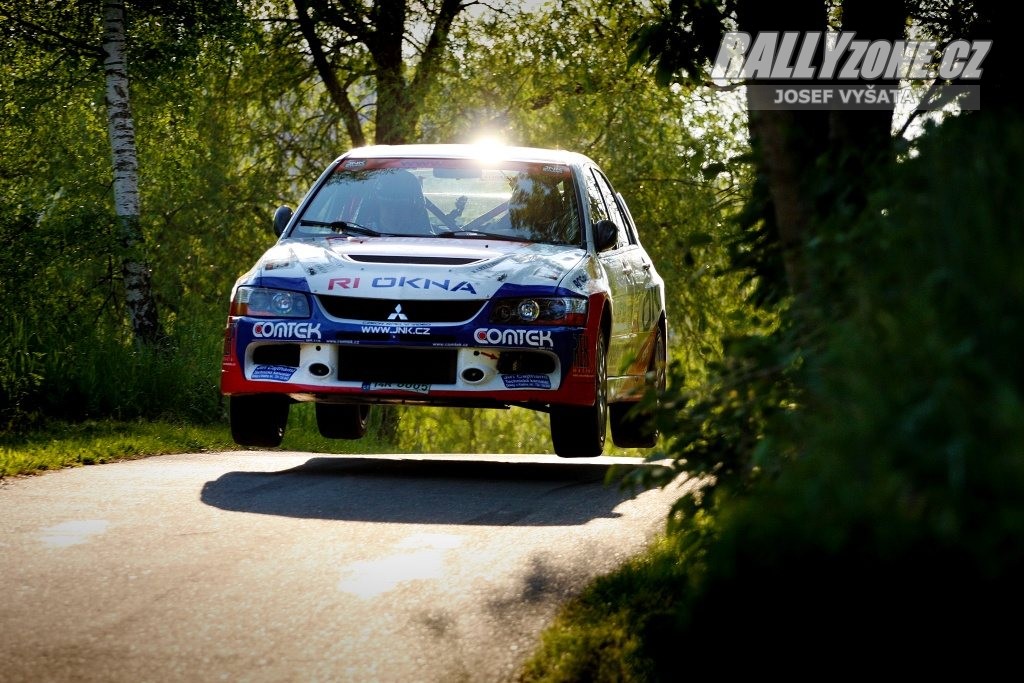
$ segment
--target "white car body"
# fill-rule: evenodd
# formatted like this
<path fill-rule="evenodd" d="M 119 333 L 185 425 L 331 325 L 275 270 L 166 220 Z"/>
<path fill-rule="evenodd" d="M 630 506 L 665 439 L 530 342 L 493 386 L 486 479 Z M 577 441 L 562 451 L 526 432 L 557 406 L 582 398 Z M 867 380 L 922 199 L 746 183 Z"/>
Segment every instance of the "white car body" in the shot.
<path fill-rule="evenodd" d="M 514 147 L 485 149 L 460 144 L 359 147 L 333 161 L 294 212 L 281 208 L 275 220 L 281 238 L 234 286 L 225 342 L 221 390 L 232 399 L 232 427 L 237 441 L 250 445 L 279 444 L 290 401 L 316 401 L 322 433 L 352 439 L 365 432 L 367 406 L 378 403 L 495 407 L 519 406 L 550 412 L 556 452 L 562 455 L 598 455 L 603 447 L 605 422 L 611 404 L 613 437 L 624 445 L 652 445 L 652 428 L 628 412 L 646 387 L 663 385 L 667 328 L 663 282 L 642 245 L 626 205 L 591 159 L 571 152 Z"/>

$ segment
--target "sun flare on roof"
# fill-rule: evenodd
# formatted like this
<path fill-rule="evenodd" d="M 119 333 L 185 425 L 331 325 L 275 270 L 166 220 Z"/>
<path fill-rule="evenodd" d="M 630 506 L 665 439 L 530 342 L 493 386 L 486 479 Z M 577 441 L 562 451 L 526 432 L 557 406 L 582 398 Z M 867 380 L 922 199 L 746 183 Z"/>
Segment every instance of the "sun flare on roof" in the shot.
<path fill-rule="evenodd" d="M 485 162 L 490 161 L 495 161 L 503 154 L 503 150 L 506 146 L 504 140 L 497 136 L 493 135 L 484 135 L 475 139 L 471 144 L 475 149 L 474 156 L 478 159 Z"/>

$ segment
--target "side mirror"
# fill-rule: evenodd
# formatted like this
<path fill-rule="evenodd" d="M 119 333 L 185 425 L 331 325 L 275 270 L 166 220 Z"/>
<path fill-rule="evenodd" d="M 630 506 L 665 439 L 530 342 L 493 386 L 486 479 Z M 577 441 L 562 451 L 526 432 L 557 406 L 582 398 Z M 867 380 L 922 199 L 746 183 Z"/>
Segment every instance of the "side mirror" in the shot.
<path fill-rule="evenodd" d="M 287 206 L 280 206 L 275 212 L 273 222 L 273 227 L 275 235 L 279 237 L 282 235 L 293 215 L 293 210 Z"/>
<path fill-rule="evenodd" d="M 593 227 L 595 247 L 598 252 L 604 251 L 614 246 L 617 242 L 618 232 L 619 228 L 611 219 L 604 219 L 597 222 Z"/>

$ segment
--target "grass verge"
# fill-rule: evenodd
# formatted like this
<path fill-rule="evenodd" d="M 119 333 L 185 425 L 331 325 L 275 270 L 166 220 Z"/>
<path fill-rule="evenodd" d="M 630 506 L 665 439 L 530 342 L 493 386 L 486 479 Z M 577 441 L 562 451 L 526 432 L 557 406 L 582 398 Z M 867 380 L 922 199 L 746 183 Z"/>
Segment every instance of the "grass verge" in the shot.
<path fill-rule="evenodd" d="M 684 567 L 684 556 L 677 543 L 670 538 L 663 538 L 618 569 L 593 581 L 581 594 L 564 605 L 553 623 L 542 633 L 540 646 L 519 672 L 519 683 L 613 683 L 648 682 L 659 679 L 659 667 L 651 648 L 660 621 L 664 620 L 683 595 L 688 583 L 688 574 Z"/>
<path fill-rule="evenodd" d="M 232 440 L 228 426 L 224 423 L 194 424 L 154 420 L 94 420 L 74 422 L 52 420 L 44 423 L 27 433 L 0 435 L 0 478 L 84 465 L 89 465 L 165 454 L 240 449 Z M 370 437 L 355 441 L 324 439 L 317 431 L 312 405 L 294 405 L 292 409 L 286 434 L 280 450 L 331 453 L 373 453 L 395 451 L 394 447 Z"/>
<path fill-rule="evenodd" d="M 0 436 L 0 477 L 17 475 L 82 465 L 95 464 L 161 454 L 235 448 L 225 425 L 186 425 L 155 421 L 123 421 L 103 420 L 72 423 L 55 421 L 46 423 L 30 433 Z"/>

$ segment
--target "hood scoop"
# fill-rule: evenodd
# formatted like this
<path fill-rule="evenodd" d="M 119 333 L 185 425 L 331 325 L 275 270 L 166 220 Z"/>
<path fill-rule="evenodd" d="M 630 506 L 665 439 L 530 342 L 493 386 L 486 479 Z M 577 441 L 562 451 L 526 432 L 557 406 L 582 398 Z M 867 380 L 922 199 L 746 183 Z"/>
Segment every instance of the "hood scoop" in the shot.
<path fill-rule="evenodd" d="M 453 266 L 466 265 L 479 262 L 483 259 L 472 257 L 423 256 L 398 255 L 349 254 L 348 258 L 355 262 L 374 263 L 407 264 L 434 265 L 449 265 Z"/>

